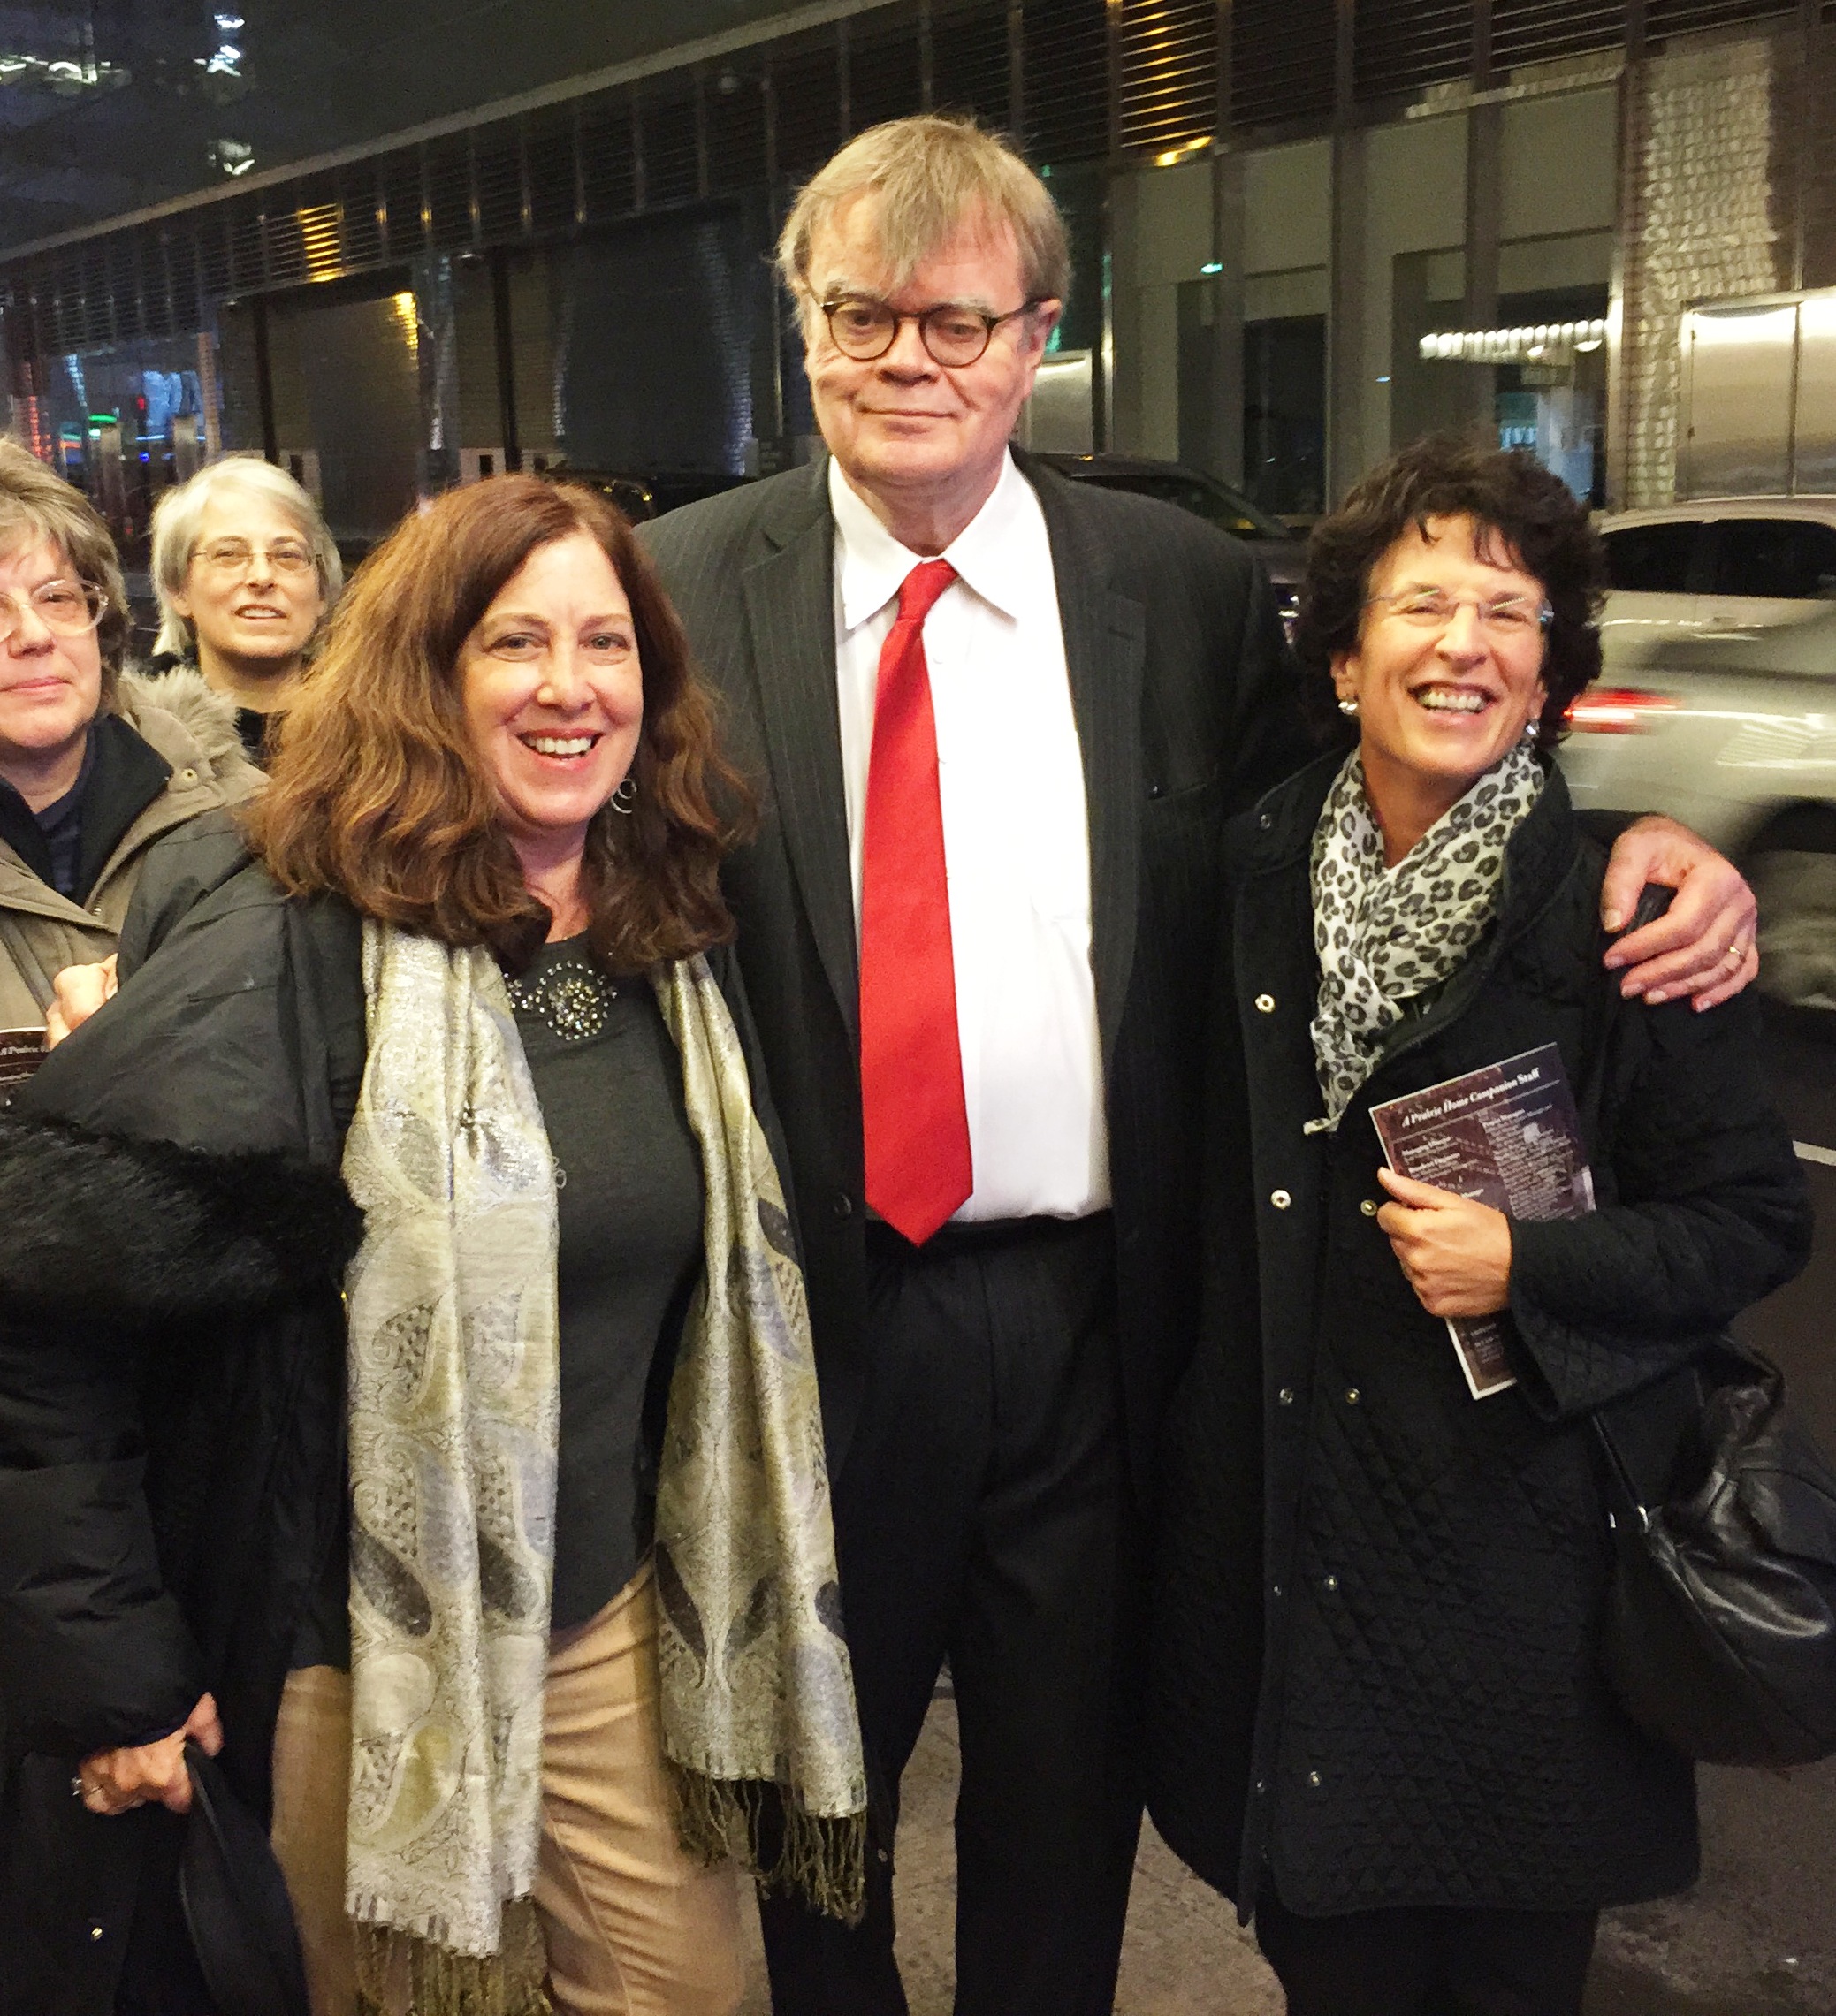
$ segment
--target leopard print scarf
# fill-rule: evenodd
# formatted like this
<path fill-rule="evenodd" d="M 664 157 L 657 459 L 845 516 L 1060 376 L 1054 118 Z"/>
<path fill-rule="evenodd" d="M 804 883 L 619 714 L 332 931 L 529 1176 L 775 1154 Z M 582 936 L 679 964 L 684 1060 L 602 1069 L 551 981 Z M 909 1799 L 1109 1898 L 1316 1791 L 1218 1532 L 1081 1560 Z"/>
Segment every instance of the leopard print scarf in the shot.
<path fill-rule="evenodd" d="M 1373 1069 L 1389 1031 L 1401 1019 L 1407 1002 L 1444 982 L 1464 962 L 1496 913 L 1507 844 L 1542 791 L 1547 773 L 1529 744 L 1519 741 L 1440 818 L 1393 870 L 1385 870 L 1382 836 L 1366 797 L 1361 755 L 1354 750 L 1331 786 L 1314 833 L 1311 857 L 1314 934 L 1321 978 L 1311 1033 L 1326 1119 L 1313 1125 L 1333 1128 Z"/>

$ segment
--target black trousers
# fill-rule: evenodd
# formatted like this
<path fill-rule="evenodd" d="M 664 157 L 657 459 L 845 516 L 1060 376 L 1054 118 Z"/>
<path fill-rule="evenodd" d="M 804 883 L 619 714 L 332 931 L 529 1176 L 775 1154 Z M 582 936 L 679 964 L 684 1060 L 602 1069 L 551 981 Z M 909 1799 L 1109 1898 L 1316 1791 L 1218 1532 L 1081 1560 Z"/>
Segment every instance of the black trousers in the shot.
<path fill-rule="evenodd" d="M 1598 1913 L 1441 1907 L 1378 1910 L 1324 1918 L 1305 1918 L 1291 1913 L 1266 1889 L 1258 1900 L 1254 1923 L 1259 1944 L 1286 1992 L 1288 2016 L 1579 2016 L 1597 1925 Z"/>
<path fill-rule="evenodd" d="M 907 2004 L 893 1955 L 892 1859 L 900 1777 L 918 1737 L 945 1655 L 953 1677 L 962 1747 L 956 1822 L 956 2016 L 1106 2016 L 1110 2010 L 1142 1801 L 1139 1756 L 1141 1572 L 1121 1432 L 1112 1221 L 1107 1214 L 1066 1225 L 1045 1220 L 944 1230 L 920 1250 L 880 1225 L 869 1228 L 871 1359 L 863 1411 L 834 1499 L 842 1599 L 874 1796 L 867 1916 L 852 1931 L 779 1898 L 762 1908 L 774 2016 L 905 2016 Z"/>

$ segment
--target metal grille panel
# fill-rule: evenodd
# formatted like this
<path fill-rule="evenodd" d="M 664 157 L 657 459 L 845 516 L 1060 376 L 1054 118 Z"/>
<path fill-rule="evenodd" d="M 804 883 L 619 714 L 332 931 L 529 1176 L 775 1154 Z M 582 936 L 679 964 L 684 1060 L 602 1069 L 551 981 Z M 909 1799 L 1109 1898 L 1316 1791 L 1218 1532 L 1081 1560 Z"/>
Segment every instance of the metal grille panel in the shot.
<path fill-rule="evenodd" d="M 728 68 L 709 80 L 705 93 L 710 190 L 718 194 L 759 186 L 767 179 L 766 143 L 766 83 L 762 72 Z"/>
<path fill-rule="evenodd" d="M 1354 92 L 1361 102 L 1418 92 L 1433 84 L 1468 76 L 1472 62 L 1473 11 L 1467 0 L 1354 0 Z"/>
<path fill-rule="evenodd" d="M 385 156 L 378 168 L 378 184 L 382 195 L 387 256 L 397 258 L 409 255 L 421 248 L 423 237 L 421 157 L 418 149 L 402 149 Z"/>
<path fill-rule="evenodd" d="M 479 234 L 484 240 L 501 240 L 520 235 L 522 230 L 522 166 L 520 128 L 517 124 L 507 123 L 480 129 L 476 135 L 473 164 Z"/>
<path fill-rule="evenodd" d="M 1524 65 L 1619 49 L 1623 44 L 1626 30 L 1626 0 L 1494 0 L 1492 13 L 1492 62 L 1495 72 L 1504 72 Z"/>
<path fill-rule="evenodd" d="M 1648 0 L 1645 28 L 1649 39 L 1660 40 L 1672 35 L 1795 16 L 1801 10 L 1789 0 Z"/>
<path fill-rule="evenodd" d="M 1235 126 L 1249 129 L 1330 116 L 1334 101 L 1334 53 L 1336 26 L 1334 0 L 1241 0 L 1232 10 L 1231 114 Z"/>
<path fill-rule="evenodd" d="M 1025 123 L 1027 150 L 1035 161 L 1046 163 L 1105 157 L 1109 146 L 1108 27 L 1103 0 L 1027 0 L 1023 11 Z"/>
<path fill-rule="evenodd" d="M 469 134 L 444 135 L 427 143 L 424 151 L 425 196 L 430 224 L 429 240 L 434 248 L 449 249 L 469 246 L 475 238 L 472 219 Z"/>
<path fill-rule="evenodd" d="M 525 130 L 524 143 L 529 193 L 530 229 L 537 233 L 551 232 L 568 227 L 575 222 L 577 199 L 574 108 L 567 107 L 531 117 Z"/>
<path fill-rule="evenodd" d="M 629 215 L 636 205 L 636 165 L 629 102 L 608 98 L 591 101 L 583 107 L 578 138 L 580 171 L 586 217 L 591 221 Z"/>
<path fill-rule="evenodd" d="M 855 133 L 887 120 L 909 116 L 920 110 L 922 91 L 921 55 L 917 19 L 888 21 L 876 14 L 851 33 L 849 44 L 849 122 Z"/>
<path fill-rule="evenodd" d="M 693 97 L 673 96 L 644 99 L 640 104 L 644 164 L 644 202 L 646 209 L 695 200 L 699 188 L 696 102 Z"/>
<path fill-rule="evenodd" d="M 1216 131 L 1217 25 L 1215 0 L 1121 0 L 1118 27 L 1120 143 L 1125 150 L 1152 156 L 1208 142 Z"/>
<path fill-rule="evenodd" d="M 1004 129 L 1011 121 L 1008 27 L 1004 9 L 979 5 L 950 13 L 936 12 L 932 24 L 932 105 L 935 110 L 973 113 L 985 126 Z"/>
<path fill-rule="evenodd" d="M 834 152 L 841 139 L 841 101 L 837 52 L 832 39 L 796 48 L 780 56 L 773 65 L 779 175 L 796 180 L 805 179 Z"/>

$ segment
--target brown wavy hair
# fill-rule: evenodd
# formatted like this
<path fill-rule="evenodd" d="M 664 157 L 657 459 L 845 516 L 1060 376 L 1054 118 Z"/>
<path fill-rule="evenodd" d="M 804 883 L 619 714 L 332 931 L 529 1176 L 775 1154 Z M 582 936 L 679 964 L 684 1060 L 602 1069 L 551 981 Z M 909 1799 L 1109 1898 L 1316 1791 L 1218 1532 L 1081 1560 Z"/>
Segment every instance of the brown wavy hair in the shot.
<path fill-rule="evenodd" d="M 244 815 L 251 847 L 289 894 L 337 892 L 365 916 L 427 934 L 450 946 L 487 945 L 514 970 L 524 966 L 548 934 L 552 914 L 529 890 L 467 726 L 457 667 L 461 649 L 495 597 L 538 547 L 584 531 L 610 560 L 630 605 L 642 667 L 644 716 L 629 775 L 637 792 L 629 817 L 603 807 L 589 828 L 584 866 L 592 947 L 614 970 L 631 974 L 728 940 L 734 927 L 717 881 L 721 857 L 750 822 L 750 796 L 718 748 L 712 697 L 693 670 L 685 634 L 652 566 L 619 512 L 597 492 L 527 475 L 503 475 L 447 492 L 405 519 L 366 562 L 333 613 L 324 647 L 280 722 L 269 787 Z"/>

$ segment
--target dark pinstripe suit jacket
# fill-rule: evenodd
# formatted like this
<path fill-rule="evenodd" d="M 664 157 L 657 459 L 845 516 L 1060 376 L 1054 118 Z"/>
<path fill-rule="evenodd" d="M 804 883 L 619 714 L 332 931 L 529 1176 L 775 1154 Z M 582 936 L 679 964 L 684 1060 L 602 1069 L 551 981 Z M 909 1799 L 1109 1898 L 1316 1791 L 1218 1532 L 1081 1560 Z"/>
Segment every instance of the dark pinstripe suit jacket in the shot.
<path fill-rule="evenodd" d="M 1189 1347 L 1198 1293 L 1197 1201 L 1203 1035 L 1217 909 L 1220 825 L 1308 755 L 1267 584 L 1244 547 L 1194 518 L 1154 501 L 1076 484 L 1022 458 L 1045 512 L 1057 582 L 1090 825 L 1095 989 L 1106 1082 L 1119 1282 L 1122 1369 L 1135 1476 L 1146 1484 L 1161 1406 Z M 764 815 L 758 838 L 729 861 L 725 885 L 738 923 L 740 962 L 788 1145 L 804 1242 L 832 1471 L 844 1461 L 862 1391 L 865 1297 L 856 932 L 839 738 L 831 517 L 823 461 L 673 513 L 641 530 L 683 619 L 700 668 L 723 695 L 729 749 L 760 787 Z"/>

